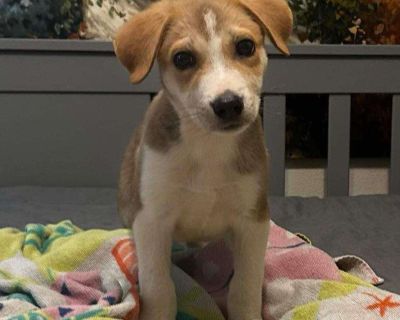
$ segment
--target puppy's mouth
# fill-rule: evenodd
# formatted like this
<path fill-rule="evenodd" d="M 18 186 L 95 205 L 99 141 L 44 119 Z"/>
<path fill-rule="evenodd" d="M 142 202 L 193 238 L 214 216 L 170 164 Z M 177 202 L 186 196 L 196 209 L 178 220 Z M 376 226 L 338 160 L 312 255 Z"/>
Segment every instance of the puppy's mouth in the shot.
<path fill-rule="evenodd" d="M 238 121 L 221 122 L 217 123 L 213 131 L 214 131 L 222 133 L 236 133 L 240 131 L 245 127 L 248 125 L 247 121 L 246 121 L 236 120 Z"/>
<path fill-rule="evenodd" d="M 236 122 L 238 123 L 232 123 L 221 126 L 221 129 L 219 130 L 228 132 L 230 131 L 234 131 L 242 127 L 242 123 Z"/>

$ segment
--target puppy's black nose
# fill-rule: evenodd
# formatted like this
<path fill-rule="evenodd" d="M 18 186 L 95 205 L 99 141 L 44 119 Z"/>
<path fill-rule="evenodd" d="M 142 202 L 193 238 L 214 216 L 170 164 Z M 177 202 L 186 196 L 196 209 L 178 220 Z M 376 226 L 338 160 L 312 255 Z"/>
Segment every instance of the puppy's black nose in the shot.
<path fill-rule="evenodd" d="M 215 114 L 221 119 L 225 121 L 230 121 L 238 119 L 242 112 L 244 107 L 243 98 L 235 94 L 234 92 L 227 90 L 213 101 L 211 102 L 211 106 L 213 109 Z"/>

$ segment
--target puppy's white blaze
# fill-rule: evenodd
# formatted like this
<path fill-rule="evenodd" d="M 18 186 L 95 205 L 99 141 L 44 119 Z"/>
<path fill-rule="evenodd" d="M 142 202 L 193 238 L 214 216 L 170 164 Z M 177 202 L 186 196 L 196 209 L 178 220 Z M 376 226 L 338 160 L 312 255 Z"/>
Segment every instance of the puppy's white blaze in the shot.
<path fill-rule="evenodd" d="M 225 63 L 222 51 L 222 41 L 221 37 L 217 34 L 216 30 L 217 24 L 217 19 L 215 13 L 211 10 L 207 10 L 204 15 L 204 20 L 206 25 L 206 29 L 209 36 L 209 41 L 208 45 L 209 49 L 211 63 L 214 68 L 219 68 L 224 67 Z"/>
<path fill-rule="evenodd" d="M 214 12 L 210 9 L 208 9 L 207 11 L 206 9 L 204 16 L 204 20 L 206 24 L 206 28 L 209 35 L 211 38 L 216 32 L 216 16 Z"/>
<path fill-rule="evenodd" d="M 217 24 L 216 14 L 211 10 L 207 10 L 204 15 L 204 19 L 209 37 L 208 47 L 211 64 L 211 69 L 203 78 L 200 85 L 200 90 L 204 95 L 201 100 L 205 102 L 209 102 L 226 90 L 239 90 L 246 87 L 244 80 L 240 74 L 234 70 L 227 68 L 223 54 L 222 41 L 221 37 L 216 32 Z"/>
<path fill-rule="evenodd" d="M 244 94 L 243 90 L 247 92 L 246 83 L 243 77 L 237 70 L 233 69 L 229 69 L 224 66 L 212 68 L 208 73 L 204 75 L 202 79 L 199 87 L 200 91 L 206 96 L 205 98 L 210 102 L 226 90 L 231 90 L 240 93 Z"/>

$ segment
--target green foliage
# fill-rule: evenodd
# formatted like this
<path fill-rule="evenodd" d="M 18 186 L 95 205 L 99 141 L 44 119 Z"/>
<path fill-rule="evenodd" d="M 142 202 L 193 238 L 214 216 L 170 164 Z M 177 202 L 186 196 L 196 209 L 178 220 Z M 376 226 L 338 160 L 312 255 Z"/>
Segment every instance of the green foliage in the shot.
<path fill-rule="evenodd" d="M 368 41 L 364 26 L 364 17 L 373 15 L 377 10 L 377 4 L 366 3 L 361 0 L 287 0 L 294 11 L 296 28 L 295 29 L 301 40 L 318 41 L 321 43 L 363 43 Z"/>
<path fill-rule="evenodd" d="M 33 38 L 67 38 L 79 31 L 79 27 L 83 17 L 82 10 L 82 0 L 0 0 L 0 37 Z"/>
<path fill-rule="evenodd" d="M 108 0 L 110 4 L 110 6 L 109 13 L 110 17 L 114 17 L 114 15 L 116 15 L 122 18 L 126 16 L 126 14 L 124 11 L 116 9 L 116 4 L 120 1 L 118 0 Z M 104 0 L 88 0 L 89 5 L 96 5 L 100 7 L 102 7 L 103 6 Z M 134 2 L 134 0 L 133 0 L 125 0 L 130 4 Z"/>

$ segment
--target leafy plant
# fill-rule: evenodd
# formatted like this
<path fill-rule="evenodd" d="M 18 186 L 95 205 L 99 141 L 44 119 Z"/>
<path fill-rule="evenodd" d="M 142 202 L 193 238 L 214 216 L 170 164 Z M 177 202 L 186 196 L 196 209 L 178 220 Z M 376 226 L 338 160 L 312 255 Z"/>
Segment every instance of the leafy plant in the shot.
<path fill-rule="evenodd" d="M 0 0 L 0 37 L 38 38 L 61 38 L 76 37 L 83 17 L 82 10 L 82 0 Z"/>
<path fill-rule="evenodd" d="M 371 21 L 366 17 L 368 32 L 371 35 L 372 43 L 387 44 L 400 44 L 400 0 L 373 0 L 378 3 L 377 17 Z"/>
<path fill-rule="evenodd" d="M 105 0 L 108 1 L 110 5 L 109 9 L 109 13 L 110 17 L 114 17 L 115 14 L 121 18 L 122 18 L 126 16 L 126 12 L 125 12 L 117 7 L 117 5 L 120 0 Z M 140 8 L 144 8 L 151 0 L 124 0 L 129 4 L 134 4 L 138 7 Z M 104 0 L 88 0 L 89 5 L 94 6 L 92 5 L 96 5 L 103 8 Z"/>
<path fill-rule="evenodd" d="M 362 0 L 288 0 L 294 12 L 296 26 L 295 30 L 302 41 L 308 40 L 312 42 L 317 41 L 321 43 L 366 43 L 370 41 L 369 36 L 365 30 L 365 18 L 368 16 L 372 23 L 373 18 L 377 11 L 379 5 L 375 2 L 366 2 Z"/>

